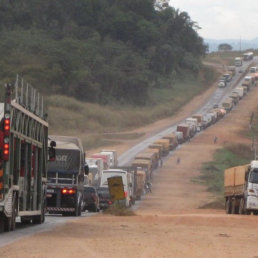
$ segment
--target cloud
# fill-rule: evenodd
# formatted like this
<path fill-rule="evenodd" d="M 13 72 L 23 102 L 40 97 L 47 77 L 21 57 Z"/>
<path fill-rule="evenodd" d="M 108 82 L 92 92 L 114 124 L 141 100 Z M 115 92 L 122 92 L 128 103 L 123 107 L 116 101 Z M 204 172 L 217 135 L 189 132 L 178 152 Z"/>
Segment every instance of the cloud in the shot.
<path fill-rule="evenodd" d="M 258 37 L 258 21 L 257 17 L 258 9 L 258 4 L 253 0 L 215 0 L 171 0 L 170 5 L 177 9 L 188 12 L 192 20 L 198 23 L 198 25 L 202 28 L 199 32 L 200 35 L 206 38 L 228 39 L 231 38 L 239 38 L 240 36 L 245 39 L 250 39 Z"/>

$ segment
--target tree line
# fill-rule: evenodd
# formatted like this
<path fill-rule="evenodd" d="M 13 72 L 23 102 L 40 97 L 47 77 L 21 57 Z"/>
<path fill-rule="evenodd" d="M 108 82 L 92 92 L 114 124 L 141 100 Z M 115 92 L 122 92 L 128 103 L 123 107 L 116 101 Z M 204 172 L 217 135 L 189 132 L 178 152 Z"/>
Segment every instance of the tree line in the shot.
<path fill-rule="evenodd" d="M 206 50 L 203 40 L 198 34 L 198 25 L 192 21 L 188 14 L 170 7 L 156 9 L 154 0 L 19 0 L 0 1 L 0 75 L 1 81 L 14 78 L 17 73 L 21 75 L 46 94 L 54 93 L 72 96 L 83 101 L 97 102 L 102 104 L 117 103 L 144 105 L 148 100 L 148 92 L 155 87 L 172 87 L 171 82 L 186 71 L 197 75 L 201 66 L 200 58 L 205 54 Z"/>

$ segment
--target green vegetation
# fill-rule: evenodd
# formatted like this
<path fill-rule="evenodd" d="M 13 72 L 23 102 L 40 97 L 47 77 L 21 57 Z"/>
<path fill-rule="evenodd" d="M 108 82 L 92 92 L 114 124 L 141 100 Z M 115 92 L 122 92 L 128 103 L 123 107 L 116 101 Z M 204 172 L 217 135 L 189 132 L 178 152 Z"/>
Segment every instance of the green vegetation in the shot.
<path fill-rule="evenodd" d="M 241 145 L 229 145 L 224 148 L 220 149 L 215 152 L 213 161 L 204 163 L 201 171 L 201 175 L 193 180 L 196 182 L 203 184 L 207 186 L 207 190 L 215 194 L 223 204 L 224 200 L 223 201 L 224 190 L 224 170 L 230 167 L 241 165 L 248 164 L 252 158 L 252 153 L 249 146 Z"/>
<path fill-rule="evenodd" d="M 171 7 L 154 9 L 155 0 L 65 0 L 28 0 L 24 1 L 0 1 L 0 50 L 1 54 L 0 67 L 0 83 L 14 79 L 17 73 L 45 94 L 65 95 L 89 102 L 103 104 L 144 105 L 150 102 L 150 92 L 154 89 L 164 89 L 173 88 L 175 80 L 180 79 L 188 73 L 197 78 L 201 67 L 201 57 L 205 54 L 206 48 L 201 37 L 197 34 L 198 26 L 190 18 L 186 12 L 181 12 Z"/>
<path fill-rule="evenodd" d="M 150 92 L 150 100 L 145 106 L 117 105 L 108 105 L 104 106 L 94 103 L 88 103 L 80 101 L 70 97 L 54 95 L 50 96 L 46 99 L 49 107 L 48 112 L 49 116 L 50 132 L 52 134 L 76 135 L 82 138 L 85 148 L 88 149 L 114 143 L 114 138 L 110 137 L 110 134 L 115 133 L 145 125 L 165 117 L 173 115 L 179 108 L 195 95 L 200 93 L 205 90 L 211 85 L 211 81 L 215 79 L 216 73 L 212 70 L 208 69 L 204 69 L 202 73 L 196 78 L 192 76 L 186 76 L 186 78 L 175 84 L 175 87 L 163 89 L 155 89 Z M 116 139 L 125 139 L 125 137 L 118 136 Z M 131 138 L 137 138 L 137 135 L 132 135 Z"/>

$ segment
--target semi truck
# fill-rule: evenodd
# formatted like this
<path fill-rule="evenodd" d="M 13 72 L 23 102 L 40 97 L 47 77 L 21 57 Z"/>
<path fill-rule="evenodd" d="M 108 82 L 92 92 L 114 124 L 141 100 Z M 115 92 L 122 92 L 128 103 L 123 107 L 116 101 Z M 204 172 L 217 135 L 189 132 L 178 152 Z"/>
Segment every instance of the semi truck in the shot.
<path fill-rule="evenodd" d="M 190 126 L 186 124 L 182 124 L 178 125 L 176 130 L 178 131 L 176 132 L 182 132 L 183 134 L 183 142 L 184 142 L 190 139 Z"/>
<path fill-rule="evenodd" d="M 161 144 L 163 147 L 162 152 L 163 150 L 162 155 L 163 156 L 167 156 L 169 153 L 170 141 L 167 139 L 159 139 L 155 141 L 154 144 Z"/>
<path fill-rule="evenodd" d="M 162 137 L 164 139 L 169 139 L 170 143 L 170 150 L 174 150 L 178 145 L 178 142 L 177 137 L 175 133 L 170 133 L 172 134 L 168 134 Z"/>
<path fill-rule="evenodd" d="M 51 135 L 48 137 L 56 142 L 56 158 L 54 162 L 49 163 L 47 178 L 47 211 L 50 213 L 66 215 L 80 216 L 83 206 L 83 186 L 86 184 L 85 179 L 89 172 L 88 168 L 85 164 L 85 153 L 80 139 L 76 137 L 64 136 Z"/>
<path fill-rule="evenodd" d="M 238 66 L 242 66 L 242 58 L 240 57 L 236 57 L 234 61 L 235 66 L 240 67 Z"/>
<path fill-rule="evenodd" d="M 225 207 L 226 213 L 231 214 L 248 214 L 252 213 L 258 214 L 258 160 L 253 160 L 250 164 L 246 165 L 229 168 L 224 171 L 224 185 Z"/>
<path fill-rule="evenodd" d="M 20 217 L 22 223 L 28 223 L 39 224 L 44 222 L 45 218 L 46 192 L 47 174 L 47 162 L 49 157 L 52 161 L 55 157 L 54 146 L 54 142 L 51 142 L 51 146 L 48 152 L 48 124 L 45 113 L 43 99 L 37 91 L 27 84 L 24 85 L 23 81 L 18 75 L 15 84 L 16 85 L 5 84 L 5 93 L 4 100 L 0 105 L 0 202 L 0 231 L 11 231 L 15 229 L 16 223 L 16 217 Z"/>
<path fill-rule="evenodd" d="M 227 98 L 227 99 L 223 101 L 222 106 L 227 112 L 230 112 L 232 110 L 233 106 L 233 102 L 232 98 Z"/>

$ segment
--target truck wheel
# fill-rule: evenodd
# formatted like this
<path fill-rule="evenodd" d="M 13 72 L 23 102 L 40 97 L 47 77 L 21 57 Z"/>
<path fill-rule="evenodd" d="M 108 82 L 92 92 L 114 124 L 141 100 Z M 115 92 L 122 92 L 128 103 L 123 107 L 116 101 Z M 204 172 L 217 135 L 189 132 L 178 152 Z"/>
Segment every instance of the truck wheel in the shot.
<path fill-rule="evenodd" d="M 245 214 L 245 205 L 243 197 L 240 201 L 238 213 L 241 214 Z"/>
<path fill-rule="evenodd" d="M 4 218 L 2 217 L 0 217 L 0 233 L 3 233 L 4 231 Z"/>
<path fill-rule="evenodd" d="M 227 214 L 231 214 L 231 203 L 230 199 L 227 199 L 226 201 L 226 205 L 225 206 L 226 212 Z"/>
<path fill-rule="evenodd" d="M 16 217 L 18 214 L 18 208 L 16 194 L 14 194 L 13 197 L 12 210 L 11 225 L 11 231 L 15 230 L 16 226 Z"/>
<path fill-rule="evenodd" d="M 231 213 L 234 214 L 238 214 L 238 211 L 236 203 L 236 199 L 235 198 L 232 202 L 231 207 Z"/>
<path fill-rule="evenodd" d="M 15 230 L 16 223 L 17 207 L 16 198 L 16 194 L 13 195 L 12 206 L 12 214 L 10 218 L 7 218 L 7 216 L 4 220 L 4 231 L 7 232 Z"/>
<path fill-rule="evenodd" d="M 41 209 L 41 215 L 34 216 L 32 219 L 32 223 L 35 224 L 42 224 L 45 220 L 45 215 L 44 204 L 43 207 Z"/>

